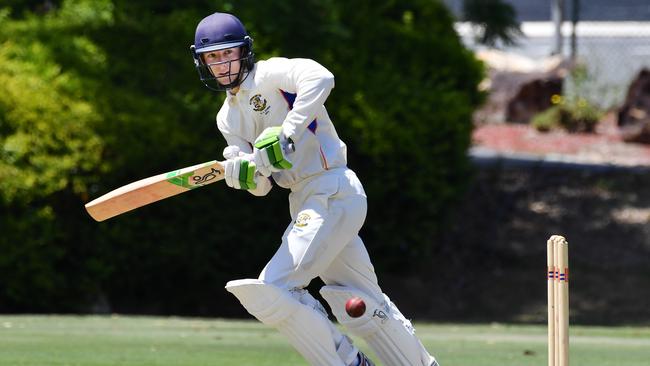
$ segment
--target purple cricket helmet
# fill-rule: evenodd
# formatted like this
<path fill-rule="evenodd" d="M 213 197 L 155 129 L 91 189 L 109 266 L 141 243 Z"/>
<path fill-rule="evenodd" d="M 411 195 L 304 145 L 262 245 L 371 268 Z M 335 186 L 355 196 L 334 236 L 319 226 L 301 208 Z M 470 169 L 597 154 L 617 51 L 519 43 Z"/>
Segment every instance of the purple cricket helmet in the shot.
<path fill-rule="evenodd" d="M 253 40 L 248 34 L 244 26 L 238 18 L 230 14 L 224 13 L 215 13 L 206 17 L 200 21 L 196 28 L 194 44 L 189 47 L 197 70 L 201 80 L 209 89 L 221 91 L 234 88 L 240 85 L 248 75 L 254 66 Z M 235 60 L 227 61 L 229 68 L 228 75 L 231 82 L 225 85 L 220 83 L 212 72 L 210 66 L 203 61 L 201 54 L 240 46 L 241 50 L 240 58 Z M 240 71 L 235 74 L 230 73 L 231 63 L 241 61 Z"/>

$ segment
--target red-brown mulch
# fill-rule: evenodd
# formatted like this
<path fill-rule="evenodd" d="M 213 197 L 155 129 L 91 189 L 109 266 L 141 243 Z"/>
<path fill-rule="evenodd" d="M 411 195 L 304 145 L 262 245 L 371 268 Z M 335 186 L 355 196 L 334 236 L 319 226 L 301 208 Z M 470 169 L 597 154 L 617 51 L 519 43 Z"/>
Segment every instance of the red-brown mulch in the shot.
<path fill-rule="evenodd" d="M 611 113 L 598 124 L 595 133 L 570 133 L 560 130 L 556 130 L 548 132 L 540 132 L 528 125 L 507 123 L 487 124 L 476 127 L 473 133 L 473 146 L 487 149 L 498 154 L 529 154 L 536 155 L 542 158 L 551 155 L 556 157 L 560 156 L 562 160 L 583 163 L 608 164 L 631 166 L 650 166 L 650 145 L 627 143 L 623 141 L 616 125 L 615 118 Z"/>

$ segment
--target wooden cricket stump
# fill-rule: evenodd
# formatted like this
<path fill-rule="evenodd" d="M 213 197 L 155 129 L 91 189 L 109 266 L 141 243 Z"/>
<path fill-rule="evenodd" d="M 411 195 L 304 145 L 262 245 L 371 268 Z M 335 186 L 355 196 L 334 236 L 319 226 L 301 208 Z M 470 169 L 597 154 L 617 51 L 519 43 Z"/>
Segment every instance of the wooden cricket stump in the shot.
<path fill-rule="evenodd" d="M 557 235 L 553 235 L 547 242 L 547 265 L 548 269 L 547 280 L 548 302 L 548 366 L 569 366 L 569 293 L 568 289 L 569 283 L 568 244 L 564 237 Z"/>

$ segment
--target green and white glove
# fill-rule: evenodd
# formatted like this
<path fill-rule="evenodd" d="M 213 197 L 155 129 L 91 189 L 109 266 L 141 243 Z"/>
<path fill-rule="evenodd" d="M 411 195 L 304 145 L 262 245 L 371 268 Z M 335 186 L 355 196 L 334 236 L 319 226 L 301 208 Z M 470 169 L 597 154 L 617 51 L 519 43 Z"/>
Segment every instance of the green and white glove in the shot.
<path fill-rule="evenodd" d="M 290 152 L 293 152 L 293 142 L 282 134 L 282 128 L 279 126 L 267 128 L 256 138 L 254 146 L 254 159 L 258 170 L 263 176 L 268 177 L 274 172 L 292 168 L 292 163 L 287 157 Z"/>
<path fill-rule="evenodd" d="M 255 172 L 256 174 L 256 166 L 253 161 L 253 155 L 240 152 L 238 147 L 234 146 L 228 146 L 224 151 L 223 156 L 227 159 L 224 163 L 224 176 L 227 185 L 232 188 L 250 190 L 257 188 Z"/>

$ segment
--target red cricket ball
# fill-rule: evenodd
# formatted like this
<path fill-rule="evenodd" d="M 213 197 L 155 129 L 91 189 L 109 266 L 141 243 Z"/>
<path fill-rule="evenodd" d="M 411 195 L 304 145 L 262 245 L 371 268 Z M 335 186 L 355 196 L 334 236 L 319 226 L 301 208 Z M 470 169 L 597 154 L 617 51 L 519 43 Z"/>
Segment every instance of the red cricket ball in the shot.
<path fill-rule="evenodd" d="M 345 305 L 345 309 L 347 313 L 350 317 L 356 318 L 361 316 L 365 313 L 366 307 L 365 302 L 359 297 L 353 297 L 348 299 Z"/>

